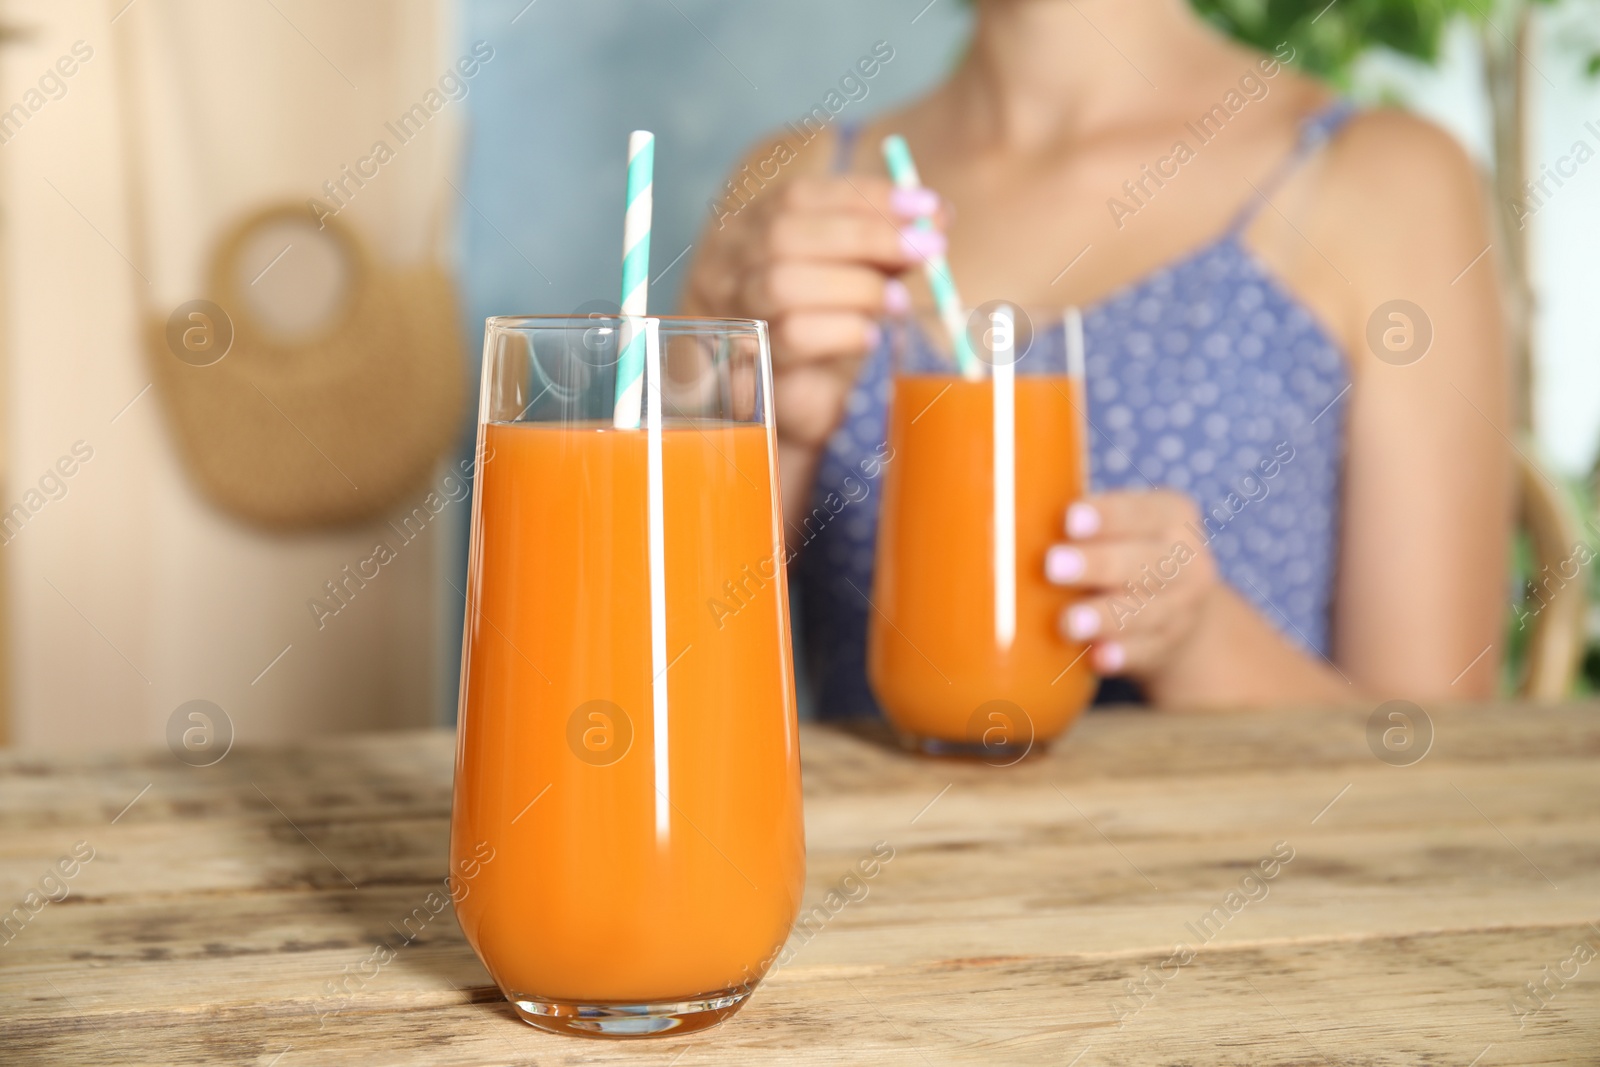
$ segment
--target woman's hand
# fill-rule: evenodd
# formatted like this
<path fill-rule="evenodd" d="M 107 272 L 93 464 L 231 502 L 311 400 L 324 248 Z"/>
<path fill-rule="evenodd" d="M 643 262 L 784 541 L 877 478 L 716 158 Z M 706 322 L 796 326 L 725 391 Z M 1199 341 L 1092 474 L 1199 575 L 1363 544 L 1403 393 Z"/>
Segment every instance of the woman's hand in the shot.
<path fill-rule="evenodd" d="M 771 329 L 777 432 L 783 444 L 814 454 L 837 425 L 861 360 L 880 340 L 878 320 L 885 312 L 902 313 L 910 304 L 905 289 L 892 277 L 945 248 L 941 230 L 917 230 L 910 223 L 918 217 L 938 215 L 938 199 L 929 189 L 897 190 L 886 179 L 866 176 L 799 175 L 785 184 L 761 189 L 737 212 L 723 217 L 705 236 L 688 283 L 685 304 L 696 314 L 767 319 Z"/>
<path fill-rule="evenodd" d="M 1069 542 L 1050 547 L 1044 565 L 1048 580 L 1086 594 L 1061 614 L 1060 631 L 1068 640 L 1090 642 L 1093 667 L 1102 675 L 1129 675 L 1145 681 L 1179 659 L 1183 646 L 1196 634 L 1200 620 L 1219 587 L 1215 563 L 1205 544 L 1200 513 L 1189 496 L 1169 490 L 1110 492 L 1070 505 L 1064 523 Z"/>

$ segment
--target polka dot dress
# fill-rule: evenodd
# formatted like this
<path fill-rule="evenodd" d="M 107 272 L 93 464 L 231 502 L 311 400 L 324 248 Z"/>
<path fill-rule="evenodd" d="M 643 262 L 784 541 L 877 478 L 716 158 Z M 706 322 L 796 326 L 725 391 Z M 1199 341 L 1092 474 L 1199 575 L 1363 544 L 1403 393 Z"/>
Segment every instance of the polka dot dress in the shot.
<path fill-rule="evenodd" d="M 1094 490 L 1168 488 L 1190 495 L 1202 513 L 1202 535 L 1224 579 L 1293 643 L 1326 655 L 1337 549 L 1338 509 L 1349 377 L 1342 351 L 1306 309 L 1240 240 L 1255 205 L 1251 205 L 1220 238 L 1083 310 L 1092 480 Z M 819 717 L 878 714 L 865 677 L 865 648 L 890 394 L 890 329 L 885 340 L 867 359 L 820 461 L 809 515 L 788 533 L 795 562 L 805 660 Z M 1299 148 L 1280 170 L 1278 180 L 1347 121 L 1352 109 L 1344 102 L 1307 120 Z M 1055 361 L 1065 344 L 1064 328 L 1035 321 L 1034 346 L 1052 346 Z M 930 342 L 906 322 L 895 326 L 908 346 L 927 348 Z"/>

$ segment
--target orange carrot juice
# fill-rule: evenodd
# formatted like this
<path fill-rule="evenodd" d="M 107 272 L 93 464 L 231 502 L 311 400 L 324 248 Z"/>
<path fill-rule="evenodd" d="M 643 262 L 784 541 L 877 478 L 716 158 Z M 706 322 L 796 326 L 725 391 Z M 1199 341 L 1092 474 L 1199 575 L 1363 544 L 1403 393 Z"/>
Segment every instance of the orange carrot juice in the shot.
<path fill-rule="evenodd" d="M 886 468 L 868 648 L 868 673 L 875 695 L 892 723 L 912 741 L 957 745 L 1014 744 L 1047 740 L 1069 726 L 1091 697 L 1095 683 L 1081 646 L 1063 641 L 1056 623 L 1069 598 L 1044 578 L 1044 557 L 1048 546 L 1061 540 L 1066 507 L 1082 493 L 1077 385 L 1067 375 L 1016 376 L 1014 390 L 1014 522 L 999 527 L 1014 532 L 1014 548 L 997 553 L 994 384 L 945 375 L 897 375 L 888 428 L 893 460 Z M 997 565 L 1011 570 L 1011 589 L 1002 595 Z M 1017 724 L 991 710 L 1008 706 L 1023 713 Z M 1002 722 L 1008 723 L 997 736 L 988 732 Z"/>
<path fill-rule="evenodd" d="M 783 550 L 766 427 L 711 421 L 669 425 L 660 432 L 661 536 L 665 579 L 653 594 L 647 491 L 647 432 L 592 424 L 488 423 L 483 430 L 483 463 L 476 495 L 451 850 L 456 913 L 467 938 L 510 999 L 589 1005 L 681 1002 L 754 986 L 782 945 L 798 910 L 804 874 L 804 845 Z M 652 627 L 664 622 L 666 663 L 656 678 Z M 726 582 L 743 591 L 730 611 Z"/>

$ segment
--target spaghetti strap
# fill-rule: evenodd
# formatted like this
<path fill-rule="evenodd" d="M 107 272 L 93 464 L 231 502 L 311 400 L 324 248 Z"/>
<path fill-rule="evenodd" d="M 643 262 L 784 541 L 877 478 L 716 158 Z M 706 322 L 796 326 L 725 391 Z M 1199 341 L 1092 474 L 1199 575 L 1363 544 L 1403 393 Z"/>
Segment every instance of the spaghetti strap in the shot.
<path fill-rule="evenodd" d="M 1338 133 L 1359 110 L 1355 103 L 1345 98 L 1338 98 L 1326 106 L 1305 117 L 1301 123 L 1296 145 L 1261 184 L 1255 188 L 1255 193 L 1237 213 L 1228 228 L 1228 233 L 1237 234 L 1249 226 L 1264 204 L 1287 180 L 1292 174 Z"/>
<path fill-rule="evenodd" d="M 857 122 L 841 122 L 836 131 L 837 140 L 832 171 L 836 174 L 844 174 L 848 172 L 861 129 L 861 124 Z"/>

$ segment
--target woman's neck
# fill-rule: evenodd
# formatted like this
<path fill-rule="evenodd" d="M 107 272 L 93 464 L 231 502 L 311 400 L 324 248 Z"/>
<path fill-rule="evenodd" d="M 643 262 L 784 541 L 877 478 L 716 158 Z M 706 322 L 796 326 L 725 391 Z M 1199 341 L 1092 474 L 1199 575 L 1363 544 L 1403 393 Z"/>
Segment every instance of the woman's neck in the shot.
<path fill-rule="evenodd" d="M 1221 49 L 1221 42 L 1193 13 L 1186 0 L 978 0 L 976 24 L 969 53 L 950 83 L 952 101 L 961 101 L 956 118 L 964 138 L 1026 150 L 1077 139 L 1109 125 L 1125 125 L 1138 114 L 1162 110 L 1162 82 L 1175 83 Z"/>

